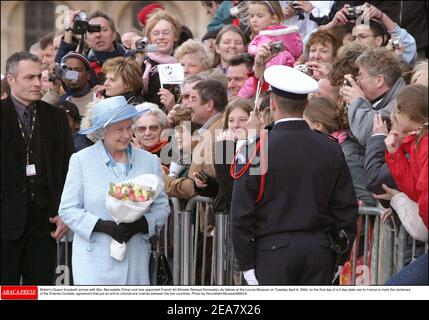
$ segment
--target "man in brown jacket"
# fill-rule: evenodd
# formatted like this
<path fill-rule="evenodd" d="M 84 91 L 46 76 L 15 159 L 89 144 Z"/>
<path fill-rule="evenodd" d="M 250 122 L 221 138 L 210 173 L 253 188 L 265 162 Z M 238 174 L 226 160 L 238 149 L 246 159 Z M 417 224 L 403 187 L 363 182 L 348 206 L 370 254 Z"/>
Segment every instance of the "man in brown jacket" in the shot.
<path fill-rule="evenodd" d="M 193 113 L 191 121 L 202 126 L 196 133 L 200 140 L 193 150 L 192 153 L 191 165 L 188 174 L 188 178 L 183 178 L 175 179 L 166 175 L 164 179 L 165 185 L 165 190 L 169 197 L 176 197 L 182 199 L 189 199 L 196 195 L 193 178 L 195 173 L 202 170 L 210 176 L 215 176 L 214 161 L 214 151 L 216 131 L 222 128 L 222 124 L 223 112 L 228 102 L 226 90 L 221 82 L 213 80 L 204 80 L 197 83 L 190 98 L 190 103 Z"/>

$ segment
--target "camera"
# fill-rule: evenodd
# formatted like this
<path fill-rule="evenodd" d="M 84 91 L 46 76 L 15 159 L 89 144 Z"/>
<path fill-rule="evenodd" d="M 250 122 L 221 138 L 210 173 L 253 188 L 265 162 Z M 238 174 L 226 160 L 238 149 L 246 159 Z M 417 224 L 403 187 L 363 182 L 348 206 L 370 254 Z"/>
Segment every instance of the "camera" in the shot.
<path fill-rule="evenodd" d="M 307 65 L 305 64 L 300 64 L 293 67 L 301 72 L 306 73 L 304 74 L 309 74 L 309 70 Z"/>
<path fill-rule="evenodd" d="M 394 49 L 397 49 L 402 47 L 401 40 L 397 38 L 391 40 L 391 44 Z"/>
<path fill-rule="evenodd" d="M 297 14 L 301 14 L 303 13 L 303 9 L 299 7 L 299 5 L 298 1 L 292 1 L 291 4 L 294 9 L 296 13 Z"/>
<path fill-rule="evenodd" d="M 158 46 L 155 44 L 148 44 L 148 39 L 149 38 L 145 37 L 141 39 L 140 39 L 135 42 L 136 50 L 134 50 L 138 53 L 149 52 L 155 52 L 159 51 Z"/>
<path fill-rule="evenodd" d="M 296 15 L 298 16 L 299 20 L 304 20 L 305 18 L 304 13 L 305 13 L 303 9 L 299 7 L 299 5 L 298 1 L 291 1 L 290 4 L 292 7 Z"/>
<path fill-rule="evenodd" d="M 281 41 L 276 41 L 278 42 L 274 42 L 270 43 L 270 53 L 273 54 L 278 54 L 280 52 L 284 51 L 285 49 L 284 43 Z"/>
<path fill-rule="evenodd" d="M 362 6 L 358 6 L 354 7 L 350 7 L 346 10 L 348 11 L 347 15 L 347 19 L 350 20 L 355 20 L 362 14 L 364 10 L 363 10 Z"/>
<path fill-rule="evenodd" d="M 98 25 L 90 25 L 86 14 L 84 11 L 80 11 L 75 17 L 72 32 L 75 34 L 84 34 L 87 32 L 100 32 L 102 26 Z"/>
<path fill-rule="evenodd" d="M 49 80 L 51 81 L 55 81 L 55 80 L 64 78 L 68 80 L 78 80 L 79 72 L 70 70 L 69 71 L 67 65 L 63 63 L 56 63 L 55 68 L 55 78 L 49 76 Z"/>
<path fill-rule="evenodd" d="M 196 177 L 204 183 L 207 183 L 208 178 L 209 180 L 209 175 L 203 171 L 200 171 L 196 173 Z"/>
<path fill-rule="evenodd" d="M 230 8 L 230 15 L 237 18 L 241 19 L 248 15 L 248 5 L 247 1 L 241 1 L 236 5 Z"/>
<path fill-rule="evenodd" d="M 60 80 L 67 71 L 68 70 L 67 65 L 66 65 L 63 63 L 56 63 L 55 68 L 55 78 Z"/>

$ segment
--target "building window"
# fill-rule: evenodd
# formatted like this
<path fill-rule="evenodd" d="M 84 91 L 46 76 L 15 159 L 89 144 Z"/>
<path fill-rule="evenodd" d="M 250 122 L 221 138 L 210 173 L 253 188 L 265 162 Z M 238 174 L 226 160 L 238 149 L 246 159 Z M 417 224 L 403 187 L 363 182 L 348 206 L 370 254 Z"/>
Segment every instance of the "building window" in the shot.
<path fill-rule="evenodd" d="M 25 45 L 26 51 L 44 35 L 55 30 L 55 6 L 53 2 L 49 1 L 27 1 L 25 4 Z"/>
<path fill-rule="evenodd" d="M 137 17 L 137 16 L 141 9 L 150 4 L 155 2 L 149 1 L 140 1 L 133 5 L 132 10 L 132 15 L 133 27 L 137 29 L 137 30 L 141 30 L 142 28 L 139 23 Z"/>

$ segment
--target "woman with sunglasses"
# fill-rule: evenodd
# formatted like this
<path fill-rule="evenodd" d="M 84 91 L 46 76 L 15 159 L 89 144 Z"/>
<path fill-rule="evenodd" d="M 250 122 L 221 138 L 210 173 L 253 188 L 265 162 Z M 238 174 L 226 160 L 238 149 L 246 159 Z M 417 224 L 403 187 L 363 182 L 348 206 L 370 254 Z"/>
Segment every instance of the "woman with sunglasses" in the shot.
<path fill-rule="evenodd" d="M 141 148 L 153 154 L 156 154 L 159 158 L 162 148 L 169 142 L 162 138 L 162 133 L 166 126 L 167 122 L 167 117 L 163 111 L 156 107 L 151 107 L 147 112 L 137 118 L 133 126 L 134 136 L 135 136 L 132 140 L 135 147 Z M 142 106 L 146 105 L 148 103 L 144 103 Z M 136 107 L 139 109 L 139 106 Z"/>

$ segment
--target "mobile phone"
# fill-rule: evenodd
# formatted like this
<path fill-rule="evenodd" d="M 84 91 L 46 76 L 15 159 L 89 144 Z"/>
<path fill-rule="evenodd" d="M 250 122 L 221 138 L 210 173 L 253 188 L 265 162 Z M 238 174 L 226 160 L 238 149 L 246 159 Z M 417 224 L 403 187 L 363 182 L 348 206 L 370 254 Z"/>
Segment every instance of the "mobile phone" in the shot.
<path fill-rule="evenodd" d="M 343 83 L 343 86 L 347 86 L 352 87 L 352 86 L 349 80 L 345 79 Z"/>

